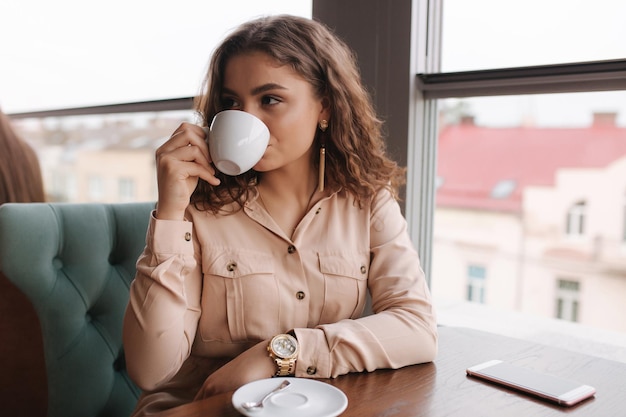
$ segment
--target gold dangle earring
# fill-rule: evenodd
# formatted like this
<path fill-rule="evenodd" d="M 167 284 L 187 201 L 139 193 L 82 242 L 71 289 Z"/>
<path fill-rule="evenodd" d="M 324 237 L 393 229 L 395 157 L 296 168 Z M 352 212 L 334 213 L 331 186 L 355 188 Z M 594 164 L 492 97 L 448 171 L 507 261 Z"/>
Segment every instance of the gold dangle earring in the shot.
<path fill-rule="evenodd" d="M 325 167 L 325 142 L 323 138 L 320 141 L 320 150 L 319 167 L 318 190 L 320 192 L 324 191 Z M 321 120 L 319 123 L 319 130 L 323 133 L 327 130 L 328 126 L 328 120 Z"/>

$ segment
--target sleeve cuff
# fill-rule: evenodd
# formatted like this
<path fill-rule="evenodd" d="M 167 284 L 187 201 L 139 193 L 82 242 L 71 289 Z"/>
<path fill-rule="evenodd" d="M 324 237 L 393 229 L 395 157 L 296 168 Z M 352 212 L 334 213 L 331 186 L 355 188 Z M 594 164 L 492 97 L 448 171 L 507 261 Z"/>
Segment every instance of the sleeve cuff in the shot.
<path fill-rule="evenodd" d="M 299 344 L 300 350 L 296 364 L 296 369 L 295 376 L 307 378 L 331 378 L 330 350 L 323 331 L 319 329 L 294 329 Z"/>
<path fill-rule="evenodd" d="M 156 211 L 152 211 L 148 230 L 147 243 L 152 248 L 152 252 L 156 254 L 171 254 L 194 255 L 193 234 L 193 223 L 188 221 L 159 220 L 155 216 Z"/>

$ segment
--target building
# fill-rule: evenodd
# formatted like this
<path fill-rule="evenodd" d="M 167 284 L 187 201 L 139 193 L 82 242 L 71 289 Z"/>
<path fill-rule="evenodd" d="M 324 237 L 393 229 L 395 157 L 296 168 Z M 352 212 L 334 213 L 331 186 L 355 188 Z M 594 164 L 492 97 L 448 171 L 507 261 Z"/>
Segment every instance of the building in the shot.
<path fill-rule="evenodd" d="M 538 128 L 534 127 L 488 128 L 477 126 L 467 117 L 457 124 L 442 127 L 439 139 L 436 206 L 433 246 L 432 290 L 435 296 L 449 300 L 468 300 L 508 310 L 573 321 L 601 328 L 626 332 L 626 129 L 615 124 L 616 115 L 611 113 L 594 114 L 594 123 L 587 128 Z"/>

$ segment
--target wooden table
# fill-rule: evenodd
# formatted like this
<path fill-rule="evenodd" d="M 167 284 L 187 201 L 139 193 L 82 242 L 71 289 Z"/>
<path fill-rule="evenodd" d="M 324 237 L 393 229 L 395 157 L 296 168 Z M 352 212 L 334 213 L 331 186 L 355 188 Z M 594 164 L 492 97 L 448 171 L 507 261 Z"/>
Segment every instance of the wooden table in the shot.
<path fill-rule="evenodd" d="M 516 339 L 465 328 L 440 327 L 439 355 L 434 363 L 411 366 L 397 370 L 381 370 L 370 373 L 348 374 L 332 380 L 323 380 L 344 391 L 350 404 L 341 417 L 418 417 L 475 417 L 529 417 L 560 416 L 611 417 L 626 416 L 626 364 Z M 538 400 L 521 393 L 467 377 L 465 373 L 465 368 L 492 359 L 499 359 L 594 386 L 598 390 L 595 397 L 573 407 L 563 407 Z M 208 399 L 181 406 L 162 413 L 158 417 L 242 417 L 231 404 L 232 393 L 226 393 Z"/>

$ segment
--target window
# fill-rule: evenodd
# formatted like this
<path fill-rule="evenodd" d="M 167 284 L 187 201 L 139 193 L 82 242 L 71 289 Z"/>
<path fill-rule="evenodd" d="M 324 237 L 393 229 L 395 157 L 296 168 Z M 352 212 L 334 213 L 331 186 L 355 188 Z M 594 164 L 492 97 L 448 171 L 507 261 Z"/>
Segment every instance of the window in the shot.
<path fill-rule="evenodd" d="M 624 13 L 626 3 L 620 0 L 598 0 L 591 5 L 583 0 L 532 0 L 518 4 L 497 0 L 400 0 L 392 6 L 411 4 L 416 9 L 411 27 L 418 29 L 411 41 L 410 86 L 403 86 L 414 100 L 398 100 L 384 89 L 371 89 L 394 106 L 387 115 L 408 116 L 410 125 L 406 155 L 409 169 L 405 206 L 411 236 L 418 249 L 439 310 L 444 310 L 446 303 L 438 303 L 442 295 L 467 305 L 470 275 L 468 260 L 489 260 L 489 296 L 483 294 L 484 306 L 472 303 L 470 307 L 489 309 L 495 303 L 504 309 L 554 319 L 557 281 L 564 275 L 576 276 L 584 266 L 600 272 L 578 288 L 586 310 L 597 313 L 595 323 L 575 309 L 578 322 L 626 333 L 626 322 L 606 318 L 626 315 L 626 306 L 617 295 L 626 293 L 626 274 L 622 242 L 626 242 L 626 195 L 611 190 L 626 190 L 626 177 L 622 174 L 626 156 L 626 59 Z M 92 124 L 80 121 L 62 143 L 63 129 L 54 129 L 52 117 L 34 122 L 42 131 L 23 121 L 24 136 L 49 146 L 44 154 L 46 178 L 53 178 L 55 199 L 78 201 L 85 198 L 69 162 L 54 154 L 53 144 L 63 143 L 63 154 L 73 155 L 65 144 Z M 142 143 L 158 144 L 171 131 L 168 118 L 153 114 L 150 122 L 127 135 L 119 121 L 117 115 L 100 117 L 98 129 L 86 130 L 90 136 L 103 138 L 107 146 L 113 146 L 111 132 L 116 132 L 127 154 L 133 146 Z M 28 105 L 53 109 L 78 104 L 75 96 L 54 93 L 42 94 L 42 84 L 32 85 L 32 79 L 52 84 L 38 75 L 25 77 L 17 95 L 12 97 L 0 73 L 3 111 L 21 111 Z M 391 21 L 394 29 L 407 33 L 397 20 L 384 21 L 383 8 L 366 8 L 339 21 L 359 37 L 365 21 L 378 23 L 367 27 L 372 31 L 385 30 Z M 594 241 L 562 239 L 570 221 L 567 214 L 577 201 L 586 204 L 571 222 Z M 159 97 L 179 97 L 195 94 L 201 68 L 195 67 L 192 88 L 159 91 Z M 193 62 L 199 56 L 203 68 L 208 57 L 209 40 L 182 30 L 185 39 L 202 39 L 203 45 L 195 47 Z M 382 66 L 399 62 L 376 57 L 376 68 L 364 68 L 378 78 L 390 78 Z M 136 194 L 151 190 L 150 200 L 156 195 L 154 178 L 134 181 Z M 0 70 L 16 73 L 18 68 L 49 68 L 11 59 Z M 124 97 L 99 96 L 100 103 L 151 98 L 136 91 Z M 263 9 L 248 9 L 252 15 L 271 12 L 266 7 L 279 1 L 250 2 Z M 330 9 L 329 14 L 339 11 L 341 2 L 316 1 L 312 4 Z M 472 276 L 472 298 L 487 280 Z M 177 69 L 168 69 L 167 74 L 155 73 L 161 81 L 173 73 L 183 80 Z M 40 97 L 57 99 L 63 96 L 71 102 L 44 102 Z M 30 14 L 14 12 L 6 14 L 34 21 Z M 153 157 L 142 162 L 154 174 Z M 126 75 L 119 87 L 130 91 Z M 155 44 L 177 48 L 173 35 L 170 44 Z M 618 294 L 599 300 L 597 294 Z M 595 268 L 610 260 L 609 268 Z M 228 9 L 246 9 L 230 3 Z M 76 89 L 66 83 L 63 92 Z M 496 321 L 501 315 L 492 314 L 488 319 Z M 302 3 L 287 0 L 289 7 Z M 173 56 L 159 49 L 159 56 Z M 124 38 L 132 46 L 132 34 Z M 13 54 L 24 60 L 29 54 Z M 134 28 L 132 33 L 150 33 Z M 200 30 L 207 27 L 203 16 Z M 186 113 L 179 121 L 194 116 Z M 152 62 L 150 68 L 163 68 Z M 136 85 L 146 87 L 142 79 Z M 181 63 L 190 68 L 196 64 Z"/>
<path fill-rule="evenodd" d="M 521 2 L 510 2 L 495 0 L 444 0 L 443 5 L 443 27 L 442 70 L 447 72 L 577 62 L 624 58 L 624 48 L 619 39 L 626 39 L 626 30 L 623 24 L 623 18 L 626 14 L 626 3 L 620 0 L 596 0 L 592 4 L 585 0 L 528 0 Z"/>
<path fill-rule="evenodd" d="M 0 98 L 3 111 L 8 113 L 133 102 L 193 96 L 197 93 L 211 50 L 226 33 L 241 22 L 260 15 L 286 13 L 311 16 L 311 0 L 233 0 L 226 2 L 201 1 L 159 2 L 148 0 L 112 0 L 95 4 L 88 4 L 81 0 L 0 1 L 0 38 L 2 42 L 2 64 L 0 68 Z"/>
<path fill-rule="evenodd" d="M 118 188 L 119 200 L 123 202 L 127 202 L 134 201 L 136 197 L 135 186 L 135 181 L 131 178 L 124 178 L 126 177 L 118 179 Z"/>
<path fill-rule="evenodd" d="M 157 192 L 153 151 L 183 122 L 197 122 L 190 100 L 199 90 L 212 49 L 226 34 L 240 23 L 258 16 L 285 13 L 311 17 L 312 0 L 235 0 L 225 3 L 195 1 L 182 3 L 173 8 L 170 4 L 141 0 L 131 2 L 112 0 L 104 4 L 87 6 L 81 0 L 0 1 L 0 38 L 12 40 L 4 43 L 0 71 L 0 103 L 2 110 L 12 116 L 16 130 L 36 148 L 40 157 L 47 195 L 50 201 L 155 201 Z M 83 17 L 76 20 L 65 11 L 72 10 Z M 132 180 L 117 181 L 120 175 Z M 111 30 L 111 22 L 115 22 L 115 30 Z M 99 174 L 100 179 L 88 177 Z"/>
<path fill-rule="evenodd" d="M 545 2 L 534 0 L 510 7 L 496 0 L 479 0 L 470 3 L 459 0 L 432 0 L 428 2 L 428 38 L 418 51 L 418 95 L 415 125 L 420 126 L 414 160 L 419 170 L 426 163 L 425 154 L 437 159 L 430 172 L 423 170 L 411 179 L 412 199 L 432 191 L 432 223 L 419 212 L 414 213 L 419 226 L 412 229 L 421 246 L 432 241 L 431 255 L 426 261 L 433 294 L 439 309 L 477 298 L 484 280 L 457 266 L 477 256 L 488 256 L 490 277 L 489 296 L 484 298 L 484 307 L 524 313 L 524 317 L 558 318 L 625 333 L 626 324 L 607 318 L 626 314 L 626 305 L 618 298 L 599 294 L 626 294 L 626 278 L 626 254 L 619 245 L 626 240 L 626 195 L 607 190 L 626 190 L 626 50 L 621 42 L 607 42 L 606 33 L 623 34 L 626 29 L 613 14 L 624 10 L 626 3 L 610 0 L 601 0 L 591 9 L 585 2 L 556 0 L 544 9 Z M 563 274 L 574 275 L 582 270 L 595 271 L 583 287 L 576 280 L 562 279 Z M 580 300 L 584 300 L 587 315 L 580 315 Z M 575 9 L 564 20 L 563 10 Z M 493 314 L 490 320 L 497 323 L 501 315 Z M 468 322 L 459 316 L 459 324 Z"/>
<path fill-rule="evenodd" d="M 95 175 L 91 175 L 88 179 L 88 192 L 89 200 L 94 202 L 101 201 L 105 193 L 104 188 L 104 183 L 102 177 Z"/>
<path fill-rule="evenodd" d="M 467 269 L 468 284 L 467 285 L 467 300 L 472 302 L 483 303 L 485 302 L 485 287 L 486 271 L 485 267 L 476 265 L 469 265 Z"/>
<path fill-rule="evenodd" d="M 579 294 L 580 284 L 576 281 L 559 279 L 557 282 L 556 315 L 557 318 L 575 322 L 578 322 L 579 306 Z"/>
<path fill-rule="evenodd" d="M 47 175 L 50 180 L 46 185 L 46 198 L 55 201 L 68 201 L 67 197 L 69 190 L 69 182 L 65 175 L 57 172 L 54 172 Z M 42 167 L 42 171 L 46 168 Z"/>
<path fill-rule="evenodd" d="M 566 234 L 569 236 L 580 236 L 584 234 L 585 230 L 586 202 L 580 201 L 571 206 L 567 213 Z"/>

